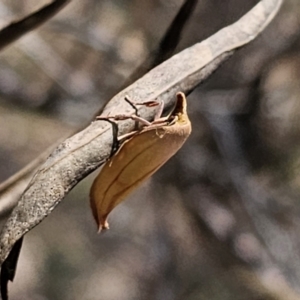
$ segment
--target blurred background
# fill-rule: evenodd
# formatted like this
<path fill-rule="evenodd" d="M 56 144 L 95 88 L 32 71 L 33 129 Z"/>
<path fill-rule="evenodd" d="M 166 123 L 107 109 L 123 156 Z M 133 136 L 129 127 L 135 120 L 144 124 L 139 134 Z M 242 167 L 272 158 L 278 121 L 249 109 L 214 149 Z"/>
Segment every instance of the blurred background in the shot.
<path fill-rule="evenodd" d="M 238 52 L 189 96 L 189 113 L 193 126 L 192 135 L 176 156 L 125 202 L 116 208 L 110 217 L 110 230 L 99 236 L 89 206 L 89 189 L 96 174 L 92 174 L 78 185 L 47 219 L 26 235 L 14 283 L 9 285 L 11 299 L 54 300 L 58 299 L 121 300 L 145 299 L 278 300 L 300 299 L 300 96 L 300 0 L 286 0 L 278 16 L 257 40 Z M 101 107 L 121 88 L 122 84 L 156 47 L 183 2 L 179 0 L 84 1 L 74 0 L 50 21 L 5 49 L 0 53 L 0 182 L 8 178 L 55 142 L 88 123 Z M 176 52 L 208 37 L 223 27 L 234 22 L 258 2 L 253 0 L 200 0 L 186 28 Z M 0 0 L 0 26 L 3 27 L 37 9 L 48 2 L 39 0 L 16 1 Z"/>

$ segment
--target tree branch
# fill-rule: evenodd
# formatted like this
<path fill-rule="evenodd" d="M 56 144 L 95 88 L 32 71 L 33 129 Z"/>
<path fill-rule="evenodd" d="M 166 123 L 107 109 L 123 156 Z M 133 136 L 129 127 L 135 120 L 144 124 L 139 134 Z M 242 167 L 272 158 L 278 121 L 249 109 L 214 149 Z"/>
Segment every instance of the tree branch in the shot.
<path fill-rule="evenodd" d="M 29 183 L 33 175 L 38 169 L 39 166 L 44 162 L 54 149 L 56 145 L 63 141 L 66 137 L 63 139 L 61 139 L 55 143 L 55 145 L 50 146 L 35 159 L 19 171 L 10 177 L 2 183 L 0 183 L 0 217 L 1 219 L 7 215 L 16 205 L 20 197 Z"/>
<path fill-rule="evenodd" d="M 56 14 L 67 4 L 72 0 L 56 0 L 51 3 L 45 6 L 39 10 L 20 20 L 12 23 L 0 31 L 0 50 L 12 43 L 27 33 L 38 27 L 54 16 Z"/>
<path fill-rule="evenodd" d="M 283 0 L 262 0 L 249 12 L 237 22 L 221 30 L 206 40 L 189 48 L 174 56 L 157 67 L 113 98 L 104 109 L 103 115 L 124 113 L 129 114 L 133 109 L 123 100 L 126 94 L 134 101 L 141 102 L 158 99 L 164 101 L 166 107 L 170 107 L 175 101 L 174 93 L 181 91 L 188 93 L 206 78 L 225 60 L 237 49 L 250 42 L 266 27 L 276 14 Z M 14 244 L 25 234 L 44 219 L 77 183 L 107 160 L 110 153 L 112 141 L 111 127 L 106 121 L 96 121 L 58 146 L 37 172 L 22 196 L 17 206 L 12 213 L 3 229 L 0 239 L 0 263 L 4 261 Z M 128 133 L 134 129 L 134 121 L 122 121 L 119 125 L 120 134 Z M 143 107 L 139 112 L 141 117 L 150 120 L 154 117 L 155 111 L 150 108 Z"/>

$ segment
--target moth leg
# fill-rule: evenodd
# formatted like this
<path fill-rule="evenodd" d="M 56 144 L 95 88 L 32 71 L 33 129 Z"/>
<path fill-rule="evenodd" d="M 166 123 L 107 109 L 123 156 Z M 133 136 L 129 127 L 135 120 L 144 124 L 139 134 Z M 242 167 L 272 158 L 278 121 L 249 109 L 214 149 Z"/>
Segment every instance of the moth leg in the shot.
<path fill-rule="evenodd" d="M 118 128 L 118 124 L 114 121 L 119 121 L 124 120 L 131 119 L 137 122 L 141 123 L 145 126 L 150 126 L 152 123 L 138 116 L 134 115 L 124 115 L 120 114 L 120 115 L 101 117 L 100 116 L 96 117 L 96 120 L 101 120 L 106 121 L 112 124 L 113 138 L 113 142 L 110 157 L 114 154 L 116 153 L 124 139 L 130 138 L 131 136 L 135 135 L 138 131 L 138 130 L 125 134 L 119 137 L 118 136 L 119 129 Z"/>
<path fill-rule="evenodd" d="M 122 135 L 123 136 L 118 137 L 119 130 L 118 125 L 115 121 L 119 121 L 124 120 L 131 119 L 136 122 L 136 124 L 140 123 L 145 126 L 150 126 L 154 124 L 159 124 L 167 120 L 169 117 L 160 118 L 164 107 L 164 101 L 148 101 L 141 103 L 134 103 L 130 100 L 128 96 L 123 97 L 127 103 L 135 110 L 135 114 L 129 115 L 121 114 L 119 115 L 102 117 L 100 116 L 96 117 L 96 120 L 101 120 L 109 122 L 112 126 L 113 140 L 110 156 L 111 157 L 116 153 L 120 146 L 121 141 L 130 137 L 137 133 L 137 130 L 130 133 Z M 136 105 L 144 105 L 150 107 L 159 106 L 159 108 L 155 115 L 153 122 L 150 122 L 143 118 L 139 116 L 138 110 Z"/>
<path fill-rule="evenodd" d="M 124 98 L 124 99 L 135 111 L 135 115 L 139 116 L 139 113 L 135 103 L 134 103 L 130 100 L 129 96 L 126 95 Z"/>
<path fill-rule="evenodd" d="M 158 121 L 161 117 L 164 109 L 164 102 L 161 100 L 157 101 L 156 102 L 158 106 L 158 109 L 154 117 L 154 123 L 157 119 Z"/>
<path fill-rule="evenodd" d="M 164 102 L 161 100 L 149 100 L 151 101 L 133 103 L 128 96 L 125 96 L 125 100 L 135 111 L 135 115 L 139 117 L 140 117 L 138 112 L 137 105 L 143 105 L 149 107 L 153 107 L 158 106 L 158 109 L 154 117 L 154 121 L 159 119 L 161 116 L 163 112 L 164 106 Z"/>
<path fill-rule="evenodd" d="M 100 120 L 109 122 L 112 126 L 112 131 L 113 139 L 110 156 L 111 157 L 116 153 L 120 146 L 120 143 L 118 138 L 118 134 L 119 130 L 118 125 L 117 123 L 111 120 L 110 121 L 110 117 L 98 117 L 100 116 L 96 117 L 96 120 Z"/>
<path fill-rule="evenodd" d="M 122 140 L 125 140 L 133 136 L 139 132 L 140 131 L 134 131 L 129 133 L 128 133 L 118 137 L 118 140 L 120 143 L 124 141 Z"/>
<path fill-rule="evenodd" d="M 143 105 L 149 107 L 153 107 L 158 106 L 158 109 L 154 117 L 154 121 L 155 121 L 161 118 L 163 112 L 164 106 L 164 102 L 161 100 L 157 100 L 153 101 L 152 100 L 148 101 L 140 103 L 136 103 L 136 105 Z"/>
<path fill-rule="evenodd" d="M 171 125 L 172 125 L 176 123 L 179 119 L 177 115 L 171 120 L 172 121 L 168 124 Z"/>
<path fill-rule="evenodd" d="M 158 118 L 156 119 L 152 122 L 150 122 L 143 118 L 134 114 L 130 115 L 123 114 L 119 114 L 119 115 L 105 117 L 105 120 L 112 119 L 116 121 L 120 121 L 129 119 L 133 119 L 132 120 L 142 124 L 143 125 L 148 127 L 149 126 L 163 123 L 169 120 L 169 116 Z M 98 119 L 99 119 L 99 117 L 95 118 Z"/>
<path fill-rule="evenodd" d="M 135 115 L 138 117 L 140 117 L 138 110 L 139 109 L 135 106 L 138 105 L 134 103 L 130 100 L 129 96 L 126 95 L 124 98 L 124 99 L 135 111 Z M 140 121 L 136 120 L 135 121 L 135 129 L 138 129 L 138 122 Z"/>
<path fill-rule="evenodd" d="M 104 119 L 104 120 L 108 120 L 112 119 L 116 121 L 119 121 L 131 119 L 131 120 L 136 121 L 144 125 L 145 126 L 150 126 L 152 123 L 143 118 L 138 116 L 134 114 L 133 115 L 119 114 L 120 115 L 110 116 L 104 117 Z M 99 117 L 95 118 L 98 120 L 103 118 Z"/>

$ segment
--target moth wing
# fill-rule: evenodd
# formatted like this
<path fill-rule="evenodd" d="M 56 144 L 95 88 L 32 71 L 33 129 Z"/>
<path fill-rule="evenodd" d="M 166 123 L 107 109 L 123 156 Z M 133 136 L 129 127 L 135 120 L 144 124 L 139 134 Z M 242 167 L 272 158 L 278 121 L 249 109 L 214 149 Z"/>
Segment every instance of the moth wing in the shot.
<path fill-rule="evenodd" d="M 108 228 L 107 218 L 112 209 L 122 201 L 130 192 L 136 188 L 156 171 L 180 149 L 191 132 L 191 124 L 186 112 L 186 99 L 183 93 L 178 93 L 176 105 L 171 115 L 175 121 L 173 121 L 168 125 L 157 125 L 147 127 L 123 143 L 117 153 L 104 166 L 94 181 L 90 193 L 90 203 L 94 217 L 99 227 L 99 232 L 103 228 Z"/>
<path fill-rule="evenodd" d="M 149 177 L 167 161 L 172 156 L 179 150 L 187 137 L 181 135 L 176 138 L 170 127 L 165 127 L 143 131 L 130 139 L 124 143 L 116 154 L 105 164 L 92 185 L 90 196 L 90 201 L 93 214 L 100 230 L 103 228 L 108 228 L 107 217 L 114 207 L 124 200 L 127 195 Z"/>

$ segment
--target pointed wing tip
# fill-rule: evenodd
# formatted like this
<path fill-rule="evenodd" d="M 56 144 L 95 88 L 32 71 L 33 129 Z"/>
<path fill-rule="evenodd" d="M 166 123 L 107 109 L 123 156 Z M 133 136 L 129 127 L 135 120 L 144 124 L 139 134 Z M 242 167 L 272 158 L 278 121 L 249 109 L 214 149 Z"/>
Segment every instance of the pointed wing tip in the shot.
<path fill-rule="evenodd" d="M 107 221 L 107 218 L 103 218 L 98 225 L 98 234 L 102 233 L 109 229 L 109 225 Z"/>

